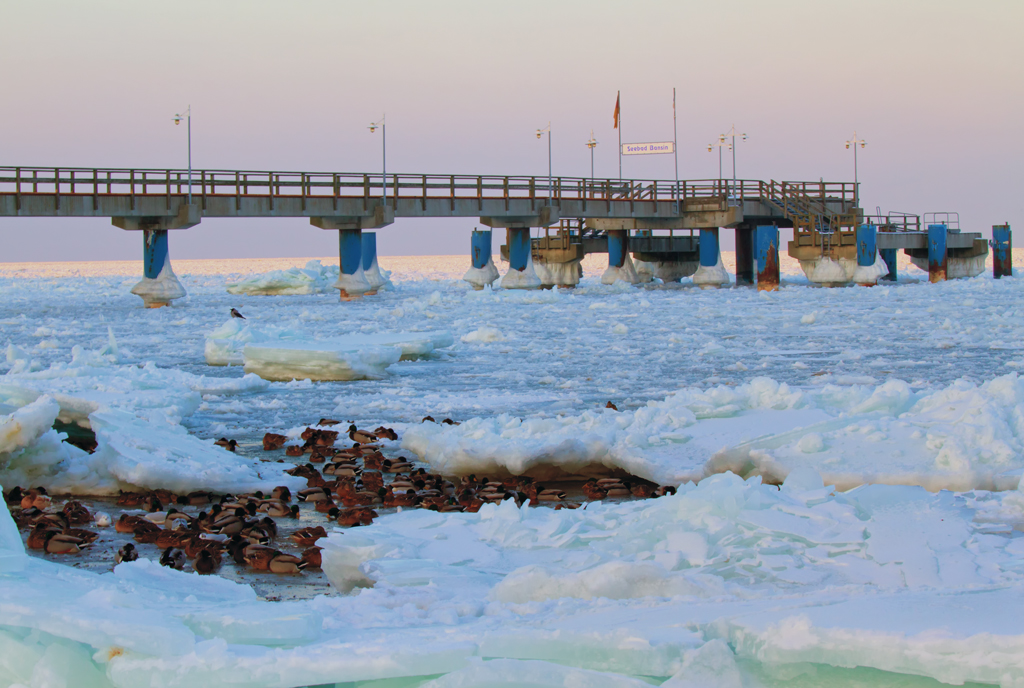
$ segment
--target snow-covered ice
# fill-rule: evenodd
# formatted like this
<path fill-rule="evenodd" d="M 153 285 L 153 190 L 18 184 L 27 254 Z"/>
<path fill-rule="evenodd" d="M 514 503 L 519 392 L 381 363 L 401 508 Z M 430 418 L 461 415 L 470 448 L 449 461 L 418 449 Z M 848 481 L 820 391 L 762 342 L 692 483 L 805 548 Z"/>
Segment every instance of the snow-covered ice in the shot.
<path fill-rule="evenodd" d="M 1024 601 L 1024 492 L 1014 489 L 1024 471 L 1024 298 L 1019 279 L 976 278 L 933 285 L 902 257 L 898 285 L 818 289 L 784 256 L 781 291 L 695 289 L 693 284 L 601 285 L 603 262 L 588 257 L 577 290 L 474 290 L 461 279 L 469 259 L 459 258 L 387 259 L 395 289 L 341 304 L 333 290 L 278 298 L 226 293 L 224 284 L 256 271 L 246 262 L 174 263 L 190 297 L 162 310 L 141 309 L 130 290 L 139 269 L 83 266 L 79 276 L 0 264 L 0 326 L 7 355 L 0 387 L 0 482 L 106 493 L 135 486 L 238 491 L 296 482 L 282 468 L 213 446 L 219 435 L 250 442 L 271 429 L 290 432 L 320 417 L 354 418 L 359 425 L 392 424 L 423 458 L 443 471 L 626 472 L 663 483 L 701 478 L 658 500 L 588 504 L 585 509 L 518 508 L 510 501 L 467 514 L 406 510 L 328 537 L 323 562 L 336 593 L 298 602 L 265 602 L 245 584 L 171 571 L 143 559 L 101 575 L 26 555 L 5 507 L 0 507 L 0 685 L 167 686 L 218 685 L 286 686 L 336 684 L 463 686 L 935 686 L 939 683 L 1024 686 L 1024 623 L 1015 611 Z M 393 352 L 387 378 L 347 382 L 268 382 L 238 369 L 235 344 L 220 349 L 230 366 L 207 366 L 207 341 L 220 338 L 252 347 L 264 333 L 270 341 L 307 343 L 357 337 Z M 93 429 L 99 446 L 93 455 L 69 446 L 51 426 L 57 418 Z M 427 357 L 385 340 L 399 333 L 447 333 Z M 427 414 L 462 421 L 457 427 L 418 422 Z M 224 324 L 231 306 L 245 312 L 247 322 Z"/>

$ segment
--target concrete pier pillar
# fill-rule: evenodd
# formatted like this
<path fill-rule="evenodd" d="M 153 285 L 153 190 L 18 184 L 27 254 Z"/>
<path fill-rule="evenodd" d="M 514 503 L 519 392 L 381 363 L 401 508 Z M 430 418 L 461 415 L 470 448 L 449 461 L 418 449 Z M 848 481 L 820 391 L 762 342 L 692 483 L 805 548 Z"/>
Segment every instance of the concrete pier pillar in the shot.
<path fill-rule="evenodd" d="M 640 280 L 628 251 L 629 245 L 628 230 L 616 230 L 607 230 L 608 248 L 608 267 L 601 279 L 602 284 L 613 284 L 618 281 L 622 281 L 632 284 L 638 284 Z"/>
<path fill-rule="evenodd" d="M 510 227 L 508 231 L 507 239 L 509 250 L 509 270 L 502 279 L 500 287 L 509 289 L 537 289 L 541 287 L 541 281 L 533 267 L 530 231 L 529 227 Z"/>
<path fill-rule="evenodd" d="M 857 267 L 854 273 L 853 281 L 862 286 L 874 286 L 877 282 L 879 270 L 875 266 L 878 259 L 877 244 L 877 227 L 873 225 L 861 225 L 856 228 Z"/>
<path fill-rule="evenodd" d="M 754 284 L 754 238 L 755 230 L 747 225 L 738 225 L 735 229 L 736 280 L 737 286 Z"/>
<path fill-rule="evenodd" d="M 773 225 L 757 226 L 756 233 L 757 279 L 757 291 L 777 291 L 780 283 L 779 246 L 779 235 L 778 228 Z"/>
<path fill-rule="evenodd" d="M 711 288 L 717 288 L 722 285 L 729 283 L 729 277 L 722 264 L 719 243 L 719 228 L 701 228 L 698 248 L 700 264 L 692 279 L 694 284 L 704 289 Z"/>
<path fill-rule="evenodd" d="M 365 277 L 368 283 L 370 288 L 365 294 L 368 295 L 374 295 L 386 282 L 380 271 L 377 260 L 376 237 L 376 232 L 363 231 L 361 236 L 362 248 L 362 257 L 361 266 Z"/>
<path fill-rule="evenodd" d="M 475 290 L 482 290 L 485 286 L 489 286 L 499 277 L 499 273 L 493 262 L 492 253 L 492 230 L 473 230 L 471 237 L 471 267 L 464 276 L 463 279 L 471 284 Z"/>
<path fill-rule="evenodd" d="M 142 230 L 144 244 L 143 279 L 132 288 L 131 292 L 141 297 L 146 308 L 157 308 L 170 305 L 171 301 L 185 296 L 186 292 L 171 269 L 168 242 L 168 230 L 164 229 Z"/>
<path fill-rule="evenodd" d="M 929 281 L 933 283 L 947 280 L 947 224 L 934 224 L 928 226 L 928 263 Z"/>
<path fill-rule="evenodd" d="M 897 272 L 897 259 L 898 249 L 880 249 L 879 253 L 888 270 L 887 274 L 880 278 L 885 281 L 896 282 L 898 277 Z"/>
<path fill-rule="evenodd" d="M 340 265 L 339 278 L 333 287 L 339 290 L 341 300 L 346 301 L 360 298 L 371 289 L 362 267 L 363 251 L 362 231 L 358 229 L 339 229 L 339 249 Z"/>
<path fill-rule="evenodd" d="M 1012 238 L 1010 226 L 1007 224 L 992 226 L 992 232 L 993 238 L 991 242 L 991 246 L 993 253 L 993 278 L 998 279 L 1004 276 L 1012 276 Z"/>

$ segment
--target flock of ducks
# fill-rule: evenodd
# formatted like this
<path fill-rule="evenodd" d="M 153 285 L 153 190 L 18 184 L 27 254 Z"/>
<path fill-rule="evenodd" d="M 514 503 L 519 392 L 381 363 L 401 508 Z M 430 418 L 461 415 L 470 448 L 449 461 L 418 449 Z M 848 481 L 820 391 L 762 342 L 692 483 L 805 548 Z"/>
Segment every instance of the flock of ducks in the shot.
<path fill-rule="evenodd" d="M 381 426 L 369 432 L 350 423 L 344 434 L 352 445 L 338 449 L 341 421 L 323 418 L 301 433 L 302 444 L 288 444 L 287 436 L 266 432 L 262 444 L 265 451 L 285 450 L 287 456 L 307 458 L 286 473 L 304 478 L 307 486 L 294 494 L 285 486 L 276 487 L 268 494 L 219 495 L 201 490 L 178 496 L 166 490 L 121 493 L 116 504 L 125 510 L 112 525 L 118 534 L 130 535 L 134 541 L 123 544 L 114 556 L 115 564 L 139 558 L 140 546 L 151 545 L 159 549 L 159 564 L 182 571 L 188 566 L 201 575 L 217 572 L 225 556 L 249 570 L 292 575 L 321 567 L 321 548 L 315 543 L 328 534 L 323 525 L 279 527 L 278 520 L 291 521 L 304 518 L 310 509 L 344 528 L 370 526 L 378 516 L 377 508 L 422 508 L 443 512 L 477 512 L 484 504 L 512 500 L 517 504 L 548 505 L 557 509 L 582 507 L 559 488 L 549 488 L 527 476 L 512 476 L 496 479 L 472 475 L 454 481 L 416 467 L 405 457 L 388 458 L 382 453 L 383 442 L 399 438 L 393 429 Z M 3 495 L 19 527 L 28 530 L 27 547 L 50 554 L 74 555 L 91 546 L 99 535 L 83 525 L 111 526 L 111 517 L 91 511 L 79 501 L 68 501 L 58 508 L 43 487 L 25 490 L 17 486 Z M 581 486 L 587 501 L 614 498 L 648 498 L 676 492 L 673 487 L 654 485 L 641 480 L 590 479 Z M 225 439 L 217 443 L 234 452 L 237 443 Z M 287 552 L 277 546 L 285 540 L 298 551 Z M 457 426 L 457 422 L 447 418 L 440 422 Z M 437 422 L 428 415 L 422 422 Z"/>

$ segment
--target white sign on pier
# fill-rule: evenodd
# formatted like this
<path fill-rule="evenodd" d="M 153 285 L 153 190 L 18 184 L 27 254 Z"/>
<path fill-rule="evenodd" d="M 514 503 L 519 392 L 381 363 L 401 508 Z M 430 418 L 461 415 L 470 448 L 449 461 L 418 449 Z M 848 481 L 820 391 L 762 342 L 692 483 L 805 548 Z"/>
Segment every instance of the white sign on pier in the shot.
<path fill-rule="evenodd" d="M 674 142 L 656 142 L 654 143 L 632 143 L 622 144 L 621 149 L 622 155 L 639 155 L 662 154 L 669 154 L 674 153 Z"/>

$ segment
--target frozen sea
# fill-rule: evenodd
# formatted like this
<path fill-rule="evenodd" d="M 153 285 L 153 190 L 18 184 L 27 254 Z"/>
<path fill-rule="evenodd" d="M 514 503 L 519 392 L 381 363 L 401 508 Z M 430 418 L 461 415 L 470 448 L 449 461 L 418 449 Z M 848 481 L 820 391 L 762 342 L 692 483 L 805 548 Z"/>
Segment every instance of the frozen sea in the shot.
<path fill-rule="evenodd" d="M 5 511 L 0 516 L 0 685 L 723 686 L 925 686 L 972 683 L 1024 687 L 1024 624 L 1015 610 L 1024 600 L 1024 495 L 1017 489 L 1024 461 L 1024 292 L 1020 278 L 980 277 L 929 285 L 927 275 L 901 259 L 899 283 L 834 289 L 813 287 L 785 257 L 781 291 L 701 290 L 691 284 L 601 286 L 604 258 L 589 257 L 578 289 L 531 292 L 473 290 L 462 280 L 466 256 L 380 257 L 394 287 L 356 302 L 339 303 L 336 292 L 283 296 L 230 295 L 225 286 L 254 273 L 300 267 L 310 259 L 174 261 L 174 268 L 189 295 L 169 308 L 147 311 L 129 290 L 138 279 L 140 263 L 0 264 L 0 435 L 0 483 L 26 480 L 88 494 L 132 487 L 251 489 L 275 478 L 245 458 L 214 452 L 211 439 L 228 436 L 251 448 L 269 431 L 290 433 L 323 416 L 397 428 L 403 449 L 444 474 L 630 475 L 682 487 L 674 497 L 558 511 L 501 504 L 470 515 L 407 510 L 326 539 L 324 567 L 334 592 L 311 600 L 271 604 L 236 582 L 176 572 L 142 561 L 99 575 L 24 556 Z M 424 358 L 392 364 L 382 379 L 341 382 L 263 382 L 236 366 L 210 367 L 203 357 L 207 336 L 225 323 L 232 306 L 244 313 L 251 328 L 317 342 L 359 335 L 448 332 L 455 343 Z M 84 457 L 45 432 L 57 413 L 89 417 L 101 446 Z M 458 427 L 419 423 L 425 415 L 460 420 Z"/>

